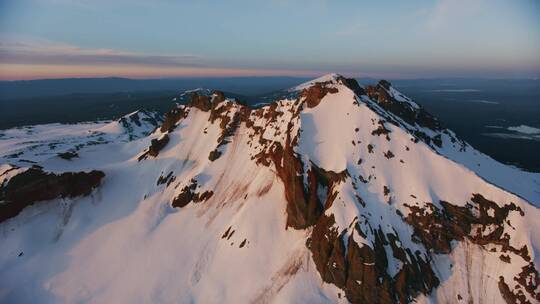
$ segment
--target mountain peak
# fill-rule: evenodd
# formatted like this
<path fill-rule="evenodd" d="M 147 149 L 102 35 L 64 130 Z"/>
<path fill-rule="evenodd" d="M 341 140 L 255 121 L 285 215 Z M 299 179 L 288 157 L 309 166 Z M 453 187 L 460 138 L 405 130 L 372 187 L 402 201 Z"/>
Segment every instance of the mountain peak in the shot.
<path fill-rule="evenodd" d="M 290 89 L 290 91 L 300 91 L 318 83 L 331 82 L 336 82 L 336 81 L 341 78 L 345 78 L 341 75 L 336 73 L 329 73 L 309 81 L 305 82 Z"/>

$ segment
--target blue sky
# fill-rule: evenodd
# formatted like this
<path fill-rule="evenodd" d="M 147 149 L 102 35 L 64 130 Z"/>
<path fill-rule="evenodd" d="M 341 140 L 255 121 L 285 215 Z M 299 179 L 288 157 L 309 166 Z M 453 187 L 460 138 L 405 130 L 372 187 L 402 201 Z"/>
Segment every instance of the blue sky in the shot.
<path fill-rule="evenodd" d="M 0 79 L 20 79 L 66 77 L 115 76 L 138 77 L 281 75 L 316 75 L 329 72 L 337 72 L 352 76 L 407 78 L 428 77 L 539 77 L 540 70 L 540 0 L 431 0 L 399 1 L 307 1 L 279 0 L 257 1 L 85 0 L 0 0 Z"/>

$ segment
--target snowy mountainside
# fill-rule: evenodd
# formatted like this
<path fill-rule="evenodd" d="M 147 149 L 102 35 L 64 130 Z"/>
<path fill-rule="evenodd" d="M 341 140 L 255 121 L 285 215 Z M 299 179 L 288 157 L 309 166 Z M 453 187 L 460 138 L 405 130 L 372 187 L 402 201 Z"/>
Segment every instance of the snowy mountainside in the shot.
<path fill-rule="evenodd" d="M 26 204 L 19 213 L 1 222 L 0 279 L 0 302 L 87 303 L 350 303 L 538 303 L 540 299 L 540 278 L 538 270 L 540 252 L 539 215 L 538 187 L 528 188 L 537 177 L 499 164 L 474 150 L 385 81 L 374 87 L 366 87 L 334 73 L 291 89 L 295 94 L 254 110 L 218 92 L 190 92 L 188 105 L 179 105 L 166 114 L 160 127 L 148 136 L 83 147 L 72 160 L 24 153 L 32 163 L 26 164 L 4 158 L 0 173 L 0 204 Z M 43 189 L 43 185 L 53 185 L 44 197 L 21 195 Z M 523 182 L 521 186 L 496 177 L 504 172 Z M 24 140 L 3 143 L 1 151 L 6 151 Z"/>
<path fill-rule="evenodd" d="M 454 132 L 446 128 L 434 117 L 421 108 L 413 101 L 391 86 L 389 82 L 382 80 L 375 86 L 368 86 L 365 90 L 357 87 L 356 92 L 365 103 L 373 110 L 390 121 L 411 133 L 415 137 L 415 141 L 423 141 L 437 152 L 446 157 L 465 166 L 486 180 L 522 197 L 538 206 L 540 202 L 540 174 L 523 171 L 513 167 L 505 165 L 494 160 L 490 157 L 476 150 L 466 142 L 458 138 Z"/>
<path fill-rule="evenodd" d="M 92 122 L 72 124 L 51 124 L 21 127 L 0 131 L 0 158 L 2 162 L 21 165 L 43 162 L 55 158 L 62 158 L 68 160 L 75 158 L 78 152 L 92 147 L 117 142 L 125 142 L 148 136 L 161 124 L 162 120 L 159 114 L 145 110 L 139 110 L 124 116 L 117 120 Z"/>

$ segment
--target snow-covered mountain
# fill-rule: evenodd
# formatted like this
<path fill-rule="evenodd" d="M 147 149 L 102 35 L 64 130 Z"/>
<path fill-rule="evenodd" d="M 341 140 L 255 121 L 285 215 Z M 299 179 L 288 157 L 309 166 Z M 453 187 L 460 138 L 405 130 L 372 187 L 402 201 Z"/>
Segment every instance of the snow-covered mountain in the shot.
<path fill-rule="evenodd" d="M 30 129 L 37 134 L 22 134 L 26 129 L 4 131 L 0 152 L 3 157 L 0 169 L 0 212 L 3 216 L 0 226 L 0 302 L 14 303 L 350 303 L 540 303 L 540 221 L 540 175 L 505 166 L 475 150 L 410 99 L 382 80 L 377 86 L 362 87 L 355 81 L 332 73 L 288 90 L 282 99 L 256 109 L 232 100 L 220 92 L 190 91 L 188 105 L 179 105 L 166 114 L 160 127 L 147 136 L 120 121 L 109 123 L 38 126 Z M 95 131 L 105 138 L 102 144 L 89 144 Z M 32 148 L 32 135 L 49 148 Z M 58 157 L 58 153 L 76 151 L 77 157 Z M 62 152 L 50 145 L 62 137 Z"/>
<path fill-rule="evenodd" d="M 21 166 L 44 161 L 49 161 L 55 157 L 69 160 L 78 156 L 78 152 L 88 150 L 92 146 L 100 146 L 118 142 L 132 141 L 150 135 L 162 122 L 162 117 L 157 113 L 145 110 L 140 110 L 126 115 L 115 121 L 103 121 L 72 124 L 51 124 L 31 126 L 27 126 L 0 131 L 0 163 L 9 163 Z"/>

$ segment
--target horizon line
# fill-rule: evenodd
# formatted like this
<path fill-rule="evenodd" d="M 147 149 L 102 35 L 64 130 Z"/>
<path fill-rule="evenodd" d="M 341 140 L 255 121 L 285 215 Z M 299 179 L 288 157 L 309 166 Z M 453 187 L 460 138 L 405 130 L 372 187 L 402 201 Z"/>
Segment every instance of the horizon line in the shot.
<path fill-rule="evenodd" d="M 57 80 L 69 80 L 114 79 L 118 79 L 138 81 L 153 80 L 178 80 L 201 79 L 225 79 L 258 78 L 288 78 L 307 79 L 316 78 L 319 76 L 307 75 L 252 75 L 206 76 L 201 75 L 185 76 L 173 76 L 169 77 L 165 76 L 161 77 L 127 77 L 110 75 L 112 76 L 91 76 L 69 77 L 56 77 L 36 78 L 0 79 L 0 82 L 17 82 L 34 81 Z M 522 76 L 518 77 L 513 77 L 503 76 L 499 77 L 493 76 L 448 76 L 416 77 L 387 77 L 365 76 L 347 76 L 347 78 L 364 79 L 383 79 L 406 80 L 422 80 L 445 79 L 471 79 L 494 80 L 540 80 L 540 76 L 530 77 L 526 77 Z M 322 76 L 330 73 L 316 74 Z M 342 75 L 344 74 L 336 73 Z"/>

